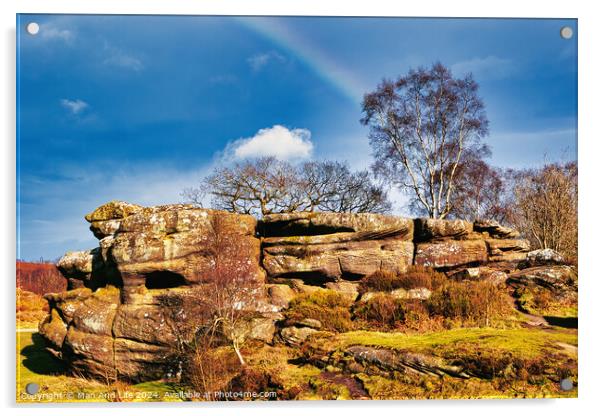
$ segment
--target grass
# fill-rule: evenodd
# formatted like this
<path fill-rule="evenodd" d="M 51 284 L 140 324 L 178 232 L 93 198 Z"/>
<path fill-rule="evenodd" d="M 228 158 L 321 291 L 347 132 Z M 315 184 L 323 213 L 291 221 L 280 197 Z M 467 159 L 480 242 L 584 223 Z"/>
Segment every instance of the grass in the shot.
<path fill-rule="evenodd" d="M 577 335 L 575 331 L 557 329 L 551 330 L 519 328 L 513 329 L 473 328 L 460 328 L 446 331 L 425 334 L 411 335 L 400 333 L 390 333 L 358 331 L 339 334 L 335 340 L 343 346 L 360 345 L 389 348 L 399 350 L 410 350 L 416 352 L 435 352 L 440 348 L 471 344 L 483 348 L 493 348 L 512 352 L 525 357 L 534 357 L 544 353 L 547 348 L 559 349 L 555 344 L 559 342 L 577 346 Z"/>

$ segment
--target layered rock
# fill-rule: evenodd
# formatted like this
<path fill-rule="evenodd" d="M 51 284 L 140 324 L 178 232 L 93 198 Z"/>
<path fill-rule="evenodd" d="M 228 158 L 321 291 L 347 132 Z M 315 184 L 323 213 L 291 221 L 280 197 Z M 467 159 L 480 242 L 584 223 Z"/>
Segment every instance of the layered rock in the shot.
<path fill-rule="evenodd" d="M 316 323 L 301 321 L 278 332 L 278 324 L 293 297 L 301 293 L 310 293 L 322 287 L 342 292 L 352 303 L 358 299 L 358 280 L 377 271 L 402 273 L 412 264 L 434 267 L 459 278 L 487 278 L 501 283 L 510 274 L 516 286 L 527 280 L 540 282 L 543 277 L 528 269 L 521 275 L 513 275 L 519 261 L 528 266 L 541 263 L 544 254 L 528 254 L 528 243 L 519 239 L 516 232 L 493 222 L 448 221 L 431 219 L 411 219 L 375 214 L 300 213 L 269 215 L 257 222 L 253 217 L 200 208 L 183 204 L 147 207 L 112 200 L 86 216 L 92 232 L 99 240 L 99 247 L 88 251 L 67 253 L 56 265 L 69 281 L 69 291 L 47 296 L 51 312 L 39 328 L 52 353 L 67 362 L 73 371 L 104 379 L 118 377 L 133 380 L 147 380 L 178 376 L 179 365 L 172 355 L 183 338 L 177 327 L 182 323 L 186 328 L 185 338 L 190 338 L 197 318 L 192 290 L 202 290 L 214 263 L 216 230 L 228 237 L 225 244 L 233 244 L 248 257 L 248 277 L 258 282 L 266 282 L 254 294 L 255 300 L 250 307 L 256 313 L 243 330 L 251 337 L 270 344 L 278 337 L 290 345 L 297 345 L 320 329 Z M 394 294 L 400 299 L 426 299 L 431 295 L 427 289 L 400 290 Z"/>
<path fill-rule="evenodd" d="M 314 284 L 322 284 L 347 280 L 358 280 L 379 270 L 401 273 L 412 263 L 414 247 L 412 242 L 413 234 L 413 220 L 374 214 L 303 213 L 267 215 L 260 223 L 260 229 L 263 234 L 263 265 L 270 279 L 297 277 Z"/>

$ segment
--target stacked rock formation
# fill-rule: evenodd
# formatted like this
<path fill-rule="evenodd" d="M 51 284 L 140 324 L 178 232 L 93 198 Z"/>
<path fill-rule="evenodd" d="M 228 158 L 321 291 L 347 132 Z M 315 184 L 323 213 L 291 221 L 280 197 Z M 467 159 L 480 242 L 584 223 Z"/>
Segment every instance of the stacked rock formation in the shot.
<path fill-rule="evenodd" d="M 101 378 L 118 377 L 134 380 L 149 380 L 173 376 L 177 371 L 169 357 L 177 338 L 166 321 L 163 299 L 183 295 L 200 284 L 212 264 L 206 248 L 212 221 L 218 213 L 225 221 L 225 230 L 248 248 L 254 279 L 264 283 L 259 310 L 250 337 L 271 343 L 282 311 L 296 293 L 317 286 L 339 290 L 354 298 L 356 281 L 379 270 L 402 273 L 412 264 L 428 266 L 445 271 L 449 276 L 505 281 L 510 272 L 515 285 L 527 284 L 538 276 L 518 271 L 520 263 L 532 268 L 528 254 L 529 246 L 516 232 L 491 221 L 469 222 L 457 220 L 411 219 L 375 214 L 299 213 L 269 215 L 258 221 L 251 216 L 221 212 L 183 204 L 149 207 L 113 201 L 98 208 L 86 217 L 92 231 L 99 240 L 99 247 L 88 251 L 67 253 L 56 265 L 68 280 L 68 292 L 46 295 L 50 306 L 49 316 L 40 325 L 40 333 L 47 341 L 49 350 L 68 363 L 73 371 Z M 186 319 L 186 311 L 179 311 L 182 319 Z"/>

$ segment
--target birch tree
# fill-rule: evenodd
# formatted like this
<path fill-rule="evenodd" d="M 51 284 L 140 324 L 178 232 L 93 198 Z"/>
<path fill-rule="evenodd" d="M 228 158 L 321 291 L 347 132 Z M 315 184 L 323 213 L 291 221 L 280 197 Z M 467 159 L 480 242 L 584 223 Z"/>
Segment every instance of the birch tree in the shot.
<path fill-rule="evenodd" d="M 409 194 L 418 210 L 432 218 L 445 218 L 453 208 L 452 198 L 454 193 L 458 166 L 467 150 L 477 150 L 482 147 L 481 140 L 488 132 L 488 123 L 483 102 L 478 93 L 478 85 L 470 74 L 462 78 L 454 78 L 450 70 L 437 62 L 429 69 L 422 68 L 410 70 L 407 75 L 401 76 L 395 81 L 385 80 L 372 92 L 364 95 L 362 123 L 370 128 L 369 137 L 375 159 L 373 166 L 374 171 Z"/>

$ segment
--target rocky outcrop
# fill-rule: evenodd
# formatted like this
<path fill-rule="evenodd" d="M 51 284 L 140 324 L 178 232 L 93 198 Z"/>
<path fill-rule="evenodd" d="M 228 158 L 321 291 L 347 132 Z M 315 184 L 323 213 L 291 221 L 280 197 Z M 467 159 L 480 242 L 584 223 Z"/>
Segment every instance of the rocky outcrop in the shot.
<path fill-rule="evenodd" d="M 215 238 L 217 228 L 248 255 L 248 277 L 263 284 L 255 293 L 254 316 L 246 329 L 247 336 L 269 343 L 278 338 L 290 345 L 298 345 L 321 328 L 322 323 L 302 320 L 283 327 L 283 312 L 295 295 L 317 291 L 321 287 L 339 291 L 352 302 L 358 299 L 358 280 L 377 271 L 402 273 L 412 264 L 434 267 L 458 278 L 487 278 L 502 282 L 509 275 L 516 286 L 528 281 L 554 285 L 553 278 L 541 271 L 526 268 L 521 275 L 514 274 L 517 263 L 540 264 L 543 256 L 528 253 L 528 244 L 512 230 L 493 222 L 448 221 L 429 219 L 411 219 L 375 214 L 301 213 L 267 215 L 259 221 L 252 217 L 181 204 L 147 207 L 112 200 L 86 216 L 91 230 L 99 240 L 99 247 L 86 251 L 68 253 L 56 264 L 69 283 L 67 292 L 47 296 L 51 311 L 39 328 L 53 354 L 67 362 L 73 371 L 104 379 L 118 377 L 137 381 L 172 377 L 178 374 L 178 363 L 172 355 L 183 335 L 176 332 L 178 324 L 192 322 L 197 316 L 193 305 L 185 302 L 194 287 L 201 291 L 213 266 L 212 242 Z M 408 290 L 399 289 L 393 295 L 399 299 L 427 299 L 431 292 L 425 288 Z"/>
<path fill-rule="evenodd" d="M 263 235 L 263 265 L 269 279 L 298 277 L 309 283 L 320 284 L 345 280 L 358 280 L 378 270 L 390 271 L 397 273 L 403 272 L 412 261 L 414 247 L 412 242 L 413 232 L 413 221 L 406 219 L 374 214 L 303 213 L 267 215 L 258 225 Z"/>

